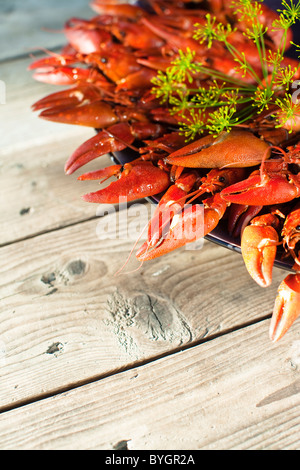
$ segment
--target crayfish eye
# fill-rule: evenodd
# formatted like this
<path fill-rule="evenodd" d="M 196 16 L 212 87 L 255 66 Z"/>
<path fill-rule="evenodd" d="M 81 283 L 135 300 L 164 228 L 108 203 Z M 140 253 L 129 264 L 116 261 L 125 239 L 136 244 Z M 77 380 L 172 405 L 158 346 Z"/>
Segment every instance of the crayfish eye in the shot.
<path fill-rule="evenodd" d="M 298 225 L 297 227 L 296 225 L 296 230 L 299 231 L 300 231 L 300 225 Z"/>
<path fill-rule="evenodd" d="M 226 180 L 224 176 L 219 176 L 218 180 L 219 178 L 219 182 L 224 183 L 225 183 Z"/>

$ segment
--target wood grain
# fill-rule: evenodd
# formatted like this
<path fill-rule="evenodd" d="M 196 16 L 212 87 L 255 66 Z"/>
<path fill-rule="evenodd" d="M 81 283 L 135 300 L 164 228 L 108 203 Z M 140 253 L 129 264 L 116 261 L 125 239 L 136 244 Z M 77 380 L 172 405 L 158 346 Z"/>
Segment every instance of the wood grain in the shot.
<path fill-rule="evenodd" d="M 10 45 L 0 51 L 1 77 L 6 87 L 6 104 L 1 106 L 0 188 L 1 213 L 0 234 L 0 449 L 150 449 L 163 450 L 188 449 L 277 449 L 300 450 L 299 390 L 300 346 L 299 319 L 279 344 L 272 344 L 268 337 L 269 321 L 278 284 L 286 273 L 275 268 L 273 284 L 269 289 L 261 289 L 249 278 L 240 255 L 206 242 L 200 250 L 179 250 L 139 267 L 133 256 L 121 276 L 115 273 L 122 267 L 151 212 L 151 205 L 144 203 L 105 212 L 105 207 L 84 203 L 80 198 L 81 194 L 95 190 L 95 182 L 78 182 L 75 175 L 66 178 L 63 171 L 65 160 L 83 142 L 94 134 L 93 129 L 51 123 L 40 119 L 29 109 L 35 101 L 61 88 L 34 82 L 27 69 L 31 47 L 55 48 L 66 43 L 63 35 L 46 32 L 41 28 L 60 29 L 65 20 L 73 16 L 92 17 L 86 0 L 65 1 L 1 0 L 0 43 Z M 106 156 L 89 165 L 90 170 L 110 164 L 110 157 Z"/>
<path fill-rule="evenodd" d="M 0 389 L 0 406 L 5 407 L 37 396 L 73 386 L 77 382 L 94 378 L 133 364 L 224 332 L 270 315 L 278 283 L 283 273 L 275 269 L 274 284 L 269 290 L 262 290 L 248 277 L 241 256 L 207 242 L 200 251 L 180 250 L 143 265 L 141 269 L 131 274 L 115 275 L 124 263 L 134 243 L 128 236 L 128 227 L 141 225 L 139 216 L 133 217 L 124 210 L 104 217 L 3 247 L 0 251 L 0 261 L 2 269 L 0 293 L 1 305 L 0 339 L 6 350 L 2 371 L 5 377 Z M 132 258 L 124 273 L 136 268 L 140 265 Z M 296 326 L 290 335 L 297 335 Z M 232 280 L 233 271 L 236 279 Z"/>
<path fill-rule="evenodd" d="M 258 324 L 153 362 L 81 387 L 77 389 L 0 415 L 0 449 L 79 449 L 104 450 L 118 448 L 122 442 L 122 448 L 158 450 L 299 450 L 300 413 L 300 380 L 299 376 L 300 354 L 300 334 L 292 339 L 287 337 L 277 345 L 270 344 L 265 334 L 267 321 Z"/>

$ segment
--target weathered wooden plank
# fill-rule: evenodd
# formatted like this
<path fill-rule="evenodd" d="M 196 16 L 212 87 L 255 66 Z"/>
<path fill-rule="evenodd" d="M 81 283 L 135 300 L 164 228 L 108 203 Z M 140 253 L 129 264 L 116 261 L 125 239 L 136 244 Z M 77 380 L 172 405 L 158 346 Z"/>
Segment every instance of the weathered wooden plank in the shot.
<path fill-rule="evenodd" d="M 132 210 L 146 208 L 142 206 L 104 217 L 4 247 L 0 250 L 1 280 L 0 294 L 1 302 L 0 340 L 3 352 L 1 372 L 0 407 L 4 407 L 72 386 L 79 382 L 88 380 L 189 344 L 266 317 L 271 314 L 277 285 L 283 276 L 282 272 L 275 270 L 273 287 L 265 290 L 258 287 L 247 275 L 240 255 L 209 243 L 200 251 L 179 250 L 144 265 L 136 272 L 115 276 L 125 261 L 137 235 L 144 224 L 146 215 L 133 214 Z M 132 259 L 125 271 L 126 273 L 140 265 Z M 293 339 L 297 333 L 296 325 L 288 337 Z M 264 334 L 268 338 L 267 327 Z"/>
<path fill-rule="evenodd" d="M 0 244 L 3 245 L 41 233 L 55 229 L 94 217 L 96 217 L 97 205 L 84 202 L 81 198 L 82 194 L 99 189 L 97 183 L 87 182 L 83 184 L 76 181 L 77 175 L 68 176 L 64 175 L 64 162 L 76 144 L 80 144 L 80 139 L 76 136 L 73 140 L 34 147 L 29 151 L 14 153 L 10 159 L 3 158 L 3 165 L 0 176 L 0 197 L 1 201 Z M 108 165 L 112 163 L 108 157 L 104 157 L 101 162 L 94 165 L 95 169 Z"/>
<path fill-rule="evenodd" d="M 0 5 L 0 42 L 3 46 L 0 51 L 0 60 L 10 58 L 31 52 L 34 49 L 43 47 L 49 49 L 64 45 L 66 41 L 61 31 L 65 21 L 71 17 L 82 17 L 88 19 L 92 17 L 94 13 L 89 7 L 89 2 L 86 0 L 74 0 L 71 2 L 68 0 L 49 0 L 38 2 L 35 0 L 26 0 L 26 2 L 19 0 L 1 0 Z"/>
<path fill-rule="evenodd" d="M 0 415 L 0 449 L 33 449 L 37 450 L 80 449 L 114 449 L 121 443 L 130 450 L 142 449 L 157 450 L 232 450 L 300 450 L 300 380 L 299 376 L 300 354 L 300 333 L 287 337 L 275 345 L 268 341 L 265 334 L 268 321 L 264 322 L 227 335 L 140 367 L 129 370 L 68 392 Z"/>

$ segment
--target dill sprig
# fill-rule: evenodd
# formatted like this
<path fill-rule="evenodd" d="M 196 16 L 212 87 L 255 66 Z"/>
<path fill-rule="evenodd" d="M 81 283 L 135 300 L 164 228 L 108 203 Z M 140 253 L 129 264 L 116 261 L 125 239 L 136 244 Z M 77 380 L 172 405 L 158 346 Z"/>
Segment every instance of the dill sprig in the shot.
<path fill-rule="evenodd" d="M 263 16 L 261 1 L 241 0 L 232 0 L 230 6 L 236 21 L 234 25 L 218 22 L 215 16 L 207 12 L 205 24 L 196 24 L 193 37 L 212 51 L 215 44 L 227 50 L 235 63 L 234 72 L 226 73 L 219 68 L 210 66 L 189 49 L 181 51 L 165 72 L 159 72 L 153 80 L 153 92 L 163 103 L 167 103 L 171 114 L 180 116 L 180 130 L 188 139 L 202 133 L 209 133 L 216 135 L 223 131 L 229 132 L 233 127 L 255 121 L 260 114 L 271 109 L 275 127 L 280 127 L 288 122 L 290 132 L 292 132 L 296 117 L 300 115 L 298 107 L 293 104 L 290 92 L 292 81 L 300 66 L 283 65 L 283 61 L 288 39 L 288 29 L 300 19 L 300 2 L 282 0 L 282 9 L 278 10 L 278 18 L 268 27 L 259 20 Z M 241 50 L 233 41 L 236 32 L 243 35 L 246 45 L 255 46 L 259 60 L 259 67 L 255 66 L 247 59 L 247 50 Z M 268 35 L 280 30 L 281 38 L 276 47 L 269 47 Z M 299 46 L 291 42 L 297 49 L 300 53 Z"/>

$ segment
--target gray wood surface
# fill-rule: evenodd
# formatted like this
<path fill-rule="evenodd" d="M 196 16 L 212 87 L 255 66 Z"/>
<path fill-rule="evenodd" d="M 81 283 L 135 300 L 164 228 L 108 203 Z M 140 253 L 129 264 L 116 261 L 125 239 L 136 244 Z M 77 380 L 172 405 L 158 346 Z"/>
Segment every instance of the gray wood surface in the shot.
<path fill-rule="evenodd" d="M 0 60 L 27 55 L 36 51 L 41 52 L 41 48 L 53 49 L 65 44 L 64 36 L 62 30 L 65 22 L 71 15 L 88 19 L 95 15 L 89 7 L 89 2 L 81 0 L 25 0 L 1 0 L 0 5 L 0 19 L 1 41 Z"/>

